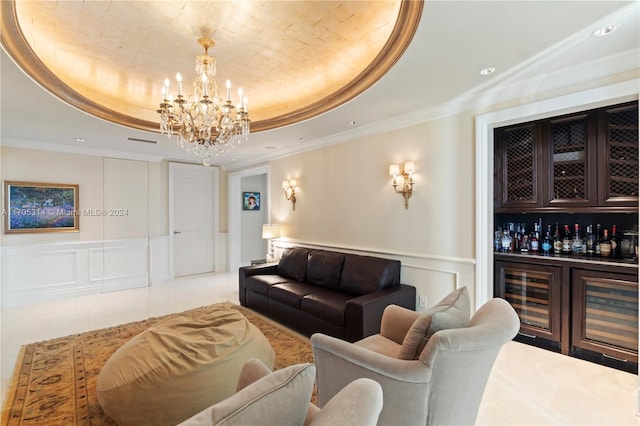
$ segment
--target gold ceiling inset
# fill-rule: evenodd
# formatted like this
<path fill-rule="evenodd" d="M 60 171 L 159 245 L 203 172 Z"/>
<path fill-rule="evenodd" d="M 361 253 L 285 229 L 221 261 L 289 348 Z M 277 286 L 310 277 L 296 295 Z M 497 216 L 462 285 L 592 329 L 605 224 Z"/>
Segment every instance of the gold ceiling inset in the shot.
<path fill-rule="evenodd" d="M 178 70 L 188 79 L 192 79 L 193 57 L 200 52 L 193 40 L 203 36 L 213 37 L 217 44 L 208 52 L 217 58 L 219 79 L 223 81 L 229 76 L 247 93 L 252 119 L 252 131 L 272 129 L 308 119 L 339 106 L 361 93 L 381 78 L 401 56 L 413 37 L 422 13 L 423 1 L 210 1 L 94 1 L 88 2 L 18 1 L 2 1 L 2 27 L 1 42 L 4 49 L 29 76 L 58 98 L 94 116 L 129 127 L 157 132 L 159 127 L 156 111 L 164 79 L 173 77 Z"/>

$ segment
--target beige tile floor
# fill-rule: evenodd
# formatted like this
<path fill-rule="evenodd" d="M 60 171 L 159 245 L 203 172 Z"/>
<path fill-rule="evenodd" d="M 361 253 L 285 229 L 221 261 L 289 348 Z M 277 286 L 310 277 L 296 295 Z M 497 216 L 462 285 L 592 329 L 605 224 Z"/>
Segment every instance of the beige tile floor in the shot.
<path fill-rule="evenodd" d="M 500 352 L 486 388 L 477 421 L 480 425 L 640 425 L 640 417 L 636 416 L 638 376 L 511 341 Z M 129 290 L 19 307 L 2 309 L 0 327 L 2 398 L 3 402 L 20 346 L 32 342 L 110 326 L 223 301 L 238 302 L 237 273 L 199 275 L 179 278 L 162 284 L 139 289 Z"/>

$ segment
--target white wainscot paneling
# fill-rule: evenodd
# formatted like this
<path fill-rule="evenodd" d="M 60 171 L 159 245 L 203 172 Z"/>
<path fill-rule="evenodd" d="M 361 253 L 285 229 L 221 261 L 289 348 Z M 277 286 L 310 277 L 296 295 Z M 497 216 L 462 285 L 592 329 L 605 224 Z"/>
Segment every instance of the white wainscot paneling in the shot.
<path fill-rule="evenodd" d="M 90 278 L 92 282 L 101 282 L 101 292 L 107 292 L 148 286 L 148 259 L 147 255 L 148 245 L 147 239 L 134 239 L 132 240 L 117 240 L 104 242 L 100 248 L 91 249 Z M 94 259 L 96 268 L 94 269 Z"/>
<path fill-rule="evenodd" d="M 150 239 L 150 281 L 151 285 L 155 285 L 163 283 L 171 278 L 170 262 L 169 255 L 170 251 L 169 248 L 170 240 L 168 235 L 163 235 L 165 236 L 154 237 Z"/>
<path fill-rule="evenodd" d="M 116 290 L 140 287 L 148 285 L 148 240 L 144 239 L 104 241 L 70 242 L 36 245 L 2 247 L 2 304 L 9 307 L 61 299 Z"/>

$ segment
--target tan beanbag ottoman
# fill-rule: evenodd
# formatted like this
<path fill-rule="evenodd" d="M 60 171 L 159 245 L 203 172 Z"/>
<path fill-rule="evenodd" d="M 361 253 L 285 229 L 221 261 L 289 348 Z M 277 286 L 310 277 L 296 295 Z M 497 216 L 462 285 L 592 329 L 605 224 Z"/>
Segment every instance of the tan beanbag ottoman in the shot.
<path fill-rule="evenodd" d="M 175 425 L 214 404 L 234 394 L 237 380 L 243 366 L 249 358 L 258 358 L 272 369 L 275 356 L 273 349 L 264 335 L 239 312 L 233 309 L 222 309 L 208 312 L 201 311 L 181 314 L 158 323 L 133 338 L 114 353 L 101 370 L 97 383 L 97 394 L 100 404 L 107 415 L 121 425 Z"/>

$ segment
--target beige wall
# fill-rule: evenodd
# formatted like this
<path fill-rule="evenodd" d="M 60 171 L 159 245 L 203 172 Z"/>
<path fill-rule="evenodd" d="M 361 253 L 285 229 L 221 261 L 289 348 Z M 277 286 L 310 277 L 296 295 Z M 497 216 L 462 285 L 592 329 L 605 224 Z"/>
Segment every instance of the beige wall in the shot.
<path fill-rule="evenodd" d="M 457 287 L 465 286 L 469 288 L 471 300 L 475 300 L 474 281 L 474 169 L 473 118 L 466 113 L 401 129 L 370 136 L 272 161 L 270 165 L 270 189 L 273 193 L 270 222 L 282 224 L 284 237 L 300 243 L 367 252 L 402 260 L 401 282 L 417 287 L 417 295 L 427 297 L 426 307 L 432 306 Z M 402 196 L 394 192 L 388 172 L 389 164 L 414 161 L 416 167 L 414 193 L 406 210 Z M 299 185 L 295 212 L 282 194 L 281 181 L 286 178 L 297 178 Z"/>
<path fill-rule="evenodd" d="M 399 252 L 439 256 L 473 257 L 474 175 L 472 133 L 472 117 L 463 114 L 452 117 L 347 142 L 273 161 L 270 165 L 271 181 L 270 190 L 275 194 L 281 194 L 280 183 L 284 178 L 297 178 L 300 186 L 295 213 L 283 196 L 272 197 L 271 221 L 283 224 L 283 237 L 315 243 L 349 247 L 386 252 Z M 416 167 L 414 193 L 409 202 L 409 210 L 404 209 L 402 196 L 394 193 L 388 171 L 389 163 L 400 163 L 414 160 Z"/>
<path fill-rule="evenodd" d="M 2 147 L 2 180 L 11 180 L 35 182 L 79 184 L 80 231 L 67 233 L 2 234 L 2 243 L 7 246 L 16 245 L 71 241 L 93 241 L 107 239 L 145 238 L 167 234 L 168 225 L 167 192 L 167 169 L 166 164 L 83 155 L 49 152 L 11 147 Z M 116 209 L 126 211 L 122 216 L 104 216 L 85 214 L 84 212 L 99 209 Z"/>

